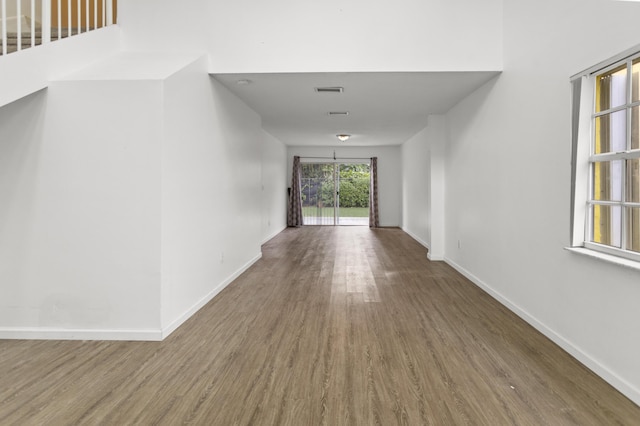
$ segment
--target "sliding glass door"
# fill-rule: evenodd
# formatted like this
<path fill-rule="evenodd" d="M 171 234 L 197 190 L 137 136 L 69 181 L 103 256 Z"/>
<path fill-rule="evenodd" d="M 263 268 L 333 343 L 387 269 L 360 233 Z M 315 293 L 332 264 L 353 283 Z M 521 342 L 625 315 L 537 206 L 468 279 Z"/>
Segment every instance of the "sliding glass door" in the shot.
<path fill-rule="evenodd" d="M 356 225 L 369 226 L 369 202 L 370 180 L 370 164 L 340 164 L 336 166 L 336 174 L 338 182 L 338 204 L 337 224 L 342 225 Z"/>
<path fill-rule="evenodd" d="M 334 225 L 336 213 L 335 210 L 335 195 L 336 189 L 334 164 L 301 163 L 301 185 L 302 201 L 303 223 L 306 225 Z"/>
<path fill-rule="evenodd" d="M 369 195 L 370 177 L 369 164 L 302 163 L 301 168 L 301 180 L 303 211 L 303 220 L 305 225 L 358 225 L 369 226 Z"/>

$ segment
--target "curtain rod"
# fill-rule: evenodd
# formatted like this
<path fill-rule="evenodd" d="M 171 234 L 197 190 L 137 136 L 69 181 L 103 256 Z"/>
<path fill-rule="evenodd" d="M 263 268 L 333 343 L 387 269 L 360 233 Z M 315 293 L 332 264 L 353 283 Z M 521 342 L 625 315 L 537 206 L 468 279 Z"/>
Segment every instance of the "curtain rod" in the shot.
<path fill-rule="evenodd" d="M 322 156 L 314 157 L 302 157 L 301 155 L 300 159 L 314 159 L 345 160 L 371 160 L 374 158 L 372 157 L 336 157 L 336 152 L 337 151 L 333 150 L 333 157 L 326 157 Z"/>

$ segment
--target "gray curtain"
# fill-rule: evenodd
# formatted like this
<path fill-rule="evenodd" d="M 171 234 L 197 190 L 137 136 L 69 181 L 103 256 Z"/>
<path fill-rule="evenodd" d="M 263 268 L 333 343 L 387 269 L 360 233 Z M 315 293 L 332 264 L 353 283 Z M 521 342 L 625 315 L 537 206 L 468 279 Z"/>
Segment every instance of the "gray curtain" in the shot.
<path fill-rule="evenodd" d="M 302 209 L 301 186 L 301 175 L 300 156 L 294 156 L 293 163 L 291 187 L 289 193 L 289 199 L 287 215 L 287 225 L 291 227 L 299 227 L 303 224 Z"/>
<path fill-rule="evenodd" d="M 572 147 L 571 152 L 571 177 L 570 224 L 570 244 L 573 244 L 574 221 L 575 211 L 575 194 L 577 158 L 578 142 L 578 132 L 579 126 L 582 78 L 577 78 L 571 82 L 572 86 L 572 94 L 571 107 L 572 105 L 571 130 Z"/>
<path fill-rule="evenodd" d="M 378 191 L 377 168 L 377 157 L 371 158 L 370 175 L 370 195 L 369 204 L 370 206 L 369 211 L 369 228 L 375 228 L 379 227 L 378 199 Z"/>

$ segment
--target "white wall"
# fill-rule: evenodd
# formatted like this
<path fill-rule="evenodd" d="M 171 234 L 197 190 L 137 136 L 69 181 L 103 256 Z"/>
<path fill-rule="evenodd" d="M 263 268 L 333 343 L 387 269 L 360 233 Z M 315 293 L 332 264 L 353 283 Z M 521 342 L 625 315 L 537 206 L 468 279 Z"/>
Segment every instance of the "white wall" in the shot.
<path fill-rule="evenodd" d="M 259 116 L 206 73 L 207 61 L 201 59 L 168 78 L 164 83 L 164 137 L 162 155 L 162 323 L 164 336 L 170 332 L 222 289 L 238 274 L 260 257 L 262 208 L 261 187 L 261 148 L 262 136 Z"/>
<path fill-rule="evenodd" d="M 262 186 L 284 190 L 286 168 L 284 148 L 263 134 L 259 116 L 207 73 L 207 58 L 185 55 L 122 53 L 50 84 L 49 89 L 0 108 L 0 276 L 0 338 L 159 339 L 166 336 L 261 256 L 263 208 Z M 265 179 L 261 164 L 264 155 L 270 171 Z M 273 220 L 273 227 L 282 226 L 283 218 Z M 271 214 L 278 215 L 278 207 L 274 205 Z"/>
<path fill-rule="evenodd" d="M 160 153 L 157 143 L 160 134 L 156 125 L 161 116 L 158 87 L 152 83 L 130 85 L 125 82 L 77 82 L 62 81 L 52 83 L 50 89 L 0 108 L 0 162 L 0 292 L 0 334 L 5 337 L 118 338 L 154 338 L 159 327 L 160 239 Z"/>
<path fill-rule="evenodd" d="M 433 115 L 429 117 L 430 141 L 430 151 L 431 171 L 430 182 L 431 190 L 430 195 L 431 217 L 431 223 L 432 227 L 431 231 L 430 248 L 428 255 L 429 260 L 444 260 L 445 252 L 445 227 L 446 219 L 445 208 L 446 190 L 445 167 L 445 153 L 448 142 L 446 128 L 446 117 Z"/>
<path fill-rule="evenodd" d="M 378 181 L 380 226 L 402 226 L 402 183 L 401 160 L 401 146 L 353 147 L 316 147 L 296 146 L 287 148 L 287 187 L 291 186 L 291 175 L 293 156 L 298 155 L 302 157 L 333 157 L 334 151 L 337 157 L 365 158 L 378 157 Z M 317 160 L 320 163 L 328 160 Z M 314 163 L 316 160 L 309 160 Z"/>
<path fill-rule="evenodd" d="M 402 177 L 403 205 L 402 209 L 403 219 L 403 230 L 429 249 L 428 256 L 430 260 L 443 260 L 444 254 L 444 201 L 445 195 L 444 166 L 444 153 L 447 142 L 446 137 L 446 121 L 444 116 L 429 116 L 428 126 L 408 140 L 402 146 Z"/>
<path fill-rule="evenodd" d="M 636 25 L 640 4 L 602 0 L 578 0 L 525 2 L 505 0 L 505 65 L 503 75 L 491 81 L 448 113 L 450 143 L 446 153 L 446 256 L 449 261 L 638 403 L 640 399 L 640 321 L 640 273 L 566 252 L 563 248 L 569 244 L 570 150 L 570 76 L 638 43 Z"/>
<path fill-rule="evenodd" d="M 175 2 L 167 0 L 120 0 L 119 21 L 123 28 L 127 47 L 133 50 L 152 49 L 207 51 L 211 54 L 212 72 L 289 72 L 382 71 L 449 71 L 502 69 L 502 0 L 457 0 L 400 0 L 393 2 L 378 0 L 328 0 L 320 2 L 295 2 L 284 0 L 261 2 L 245 0 L 233 1 L 184 0 L 175 8 Z"/>
<path fill-rule="evenodd" d="M 265 131 L 262 131 L 262 241 L 264 243 L 283 230 L 286 226 L 287 190 L 288 185 L 287 178 L 287 149 L 284 144 Z"/>
<path fill-rule="evenodd" d="M 403 230 L 429 249 L 431 237 L 431 205 L 430 201 L 431 187 L 431 157 L 428 134 L 429 129 L 425 128 L 403 144 L 401 148 L 402 160 L 402 218 Z"/>

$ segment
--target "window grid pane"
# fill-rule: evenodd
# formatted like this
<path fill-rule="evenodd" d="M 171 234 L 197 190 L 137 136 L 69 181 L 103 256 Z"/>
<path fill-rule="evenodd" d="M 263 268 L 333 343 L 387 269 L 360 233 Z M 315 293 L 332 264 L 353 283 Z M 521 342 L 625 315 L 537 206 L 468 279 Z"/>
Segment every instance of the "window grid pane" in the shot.
<path fill-rule="evenodd" d="M 615 247 L 621 249 L 622 223 L 622 210 L 621 206 L 600 205 L 592 205 L 591 214 L 592 212 L 592 242 Z"/>
<path fill-rule="evenodd" d="M 626 249 L 635 252 L 640 252 L 640 208 L 627 208 L 626 221 Z"/>
<path fill-rule="evenodd" d="M 632 66 L 632 102 L 640 101 L 640 83 L 639 79 L 640 75 L 640 58 L 638 58 L 633 61 Z"/>
<path fill-rule="evenodd" d="M 593 81 L 595 92 L 595 104 L 592 111 L 593 137 L 591 144 L 590 195 L 588 203 L 588 235 L 584 241 L 596 243 L 596 249 L 600 246 L 606 246 L 624 251 L 629 255 L 637 256 L 640 250 L 640 173 L 640 86 L 640 53 L 634 58 L 611 64 L 614 68 L 595 76 Z"/>
<path fill-rule="evenodd" d="M 595 136 L 594 153 L 597 154 L 622 151 L 626 150 L 626 110 L 621 110 L 616 112 L 599 116 L 595 118 Z"/>
<path fill-rule="evenodd" d="M 627 65 L 624 64 L 614 69 L 596 77 L 596 112 L 600 112 L 626 104 L 626 89 Z"/>
<path fill-rule="evenodd" d="M 616 161 L 598 162 L 593 163 L 593 177 L 592 175 L 593 188 L 592 199 L 598 201 L 622 201 L 622 163 L 621 159 Z"/>
<path fill-rule="evenodd" d="M 634 159 L 632 160 L 627 160 L 626 167 L 626 202 L 640 203 L 640 159 Z"/>
<path fill-rule="evenodd" d="M 640 107 L 636 106 L 631 109 L 631 149 L 640 149 L 640 139 L 639 135 L 640 119 Z"/>

